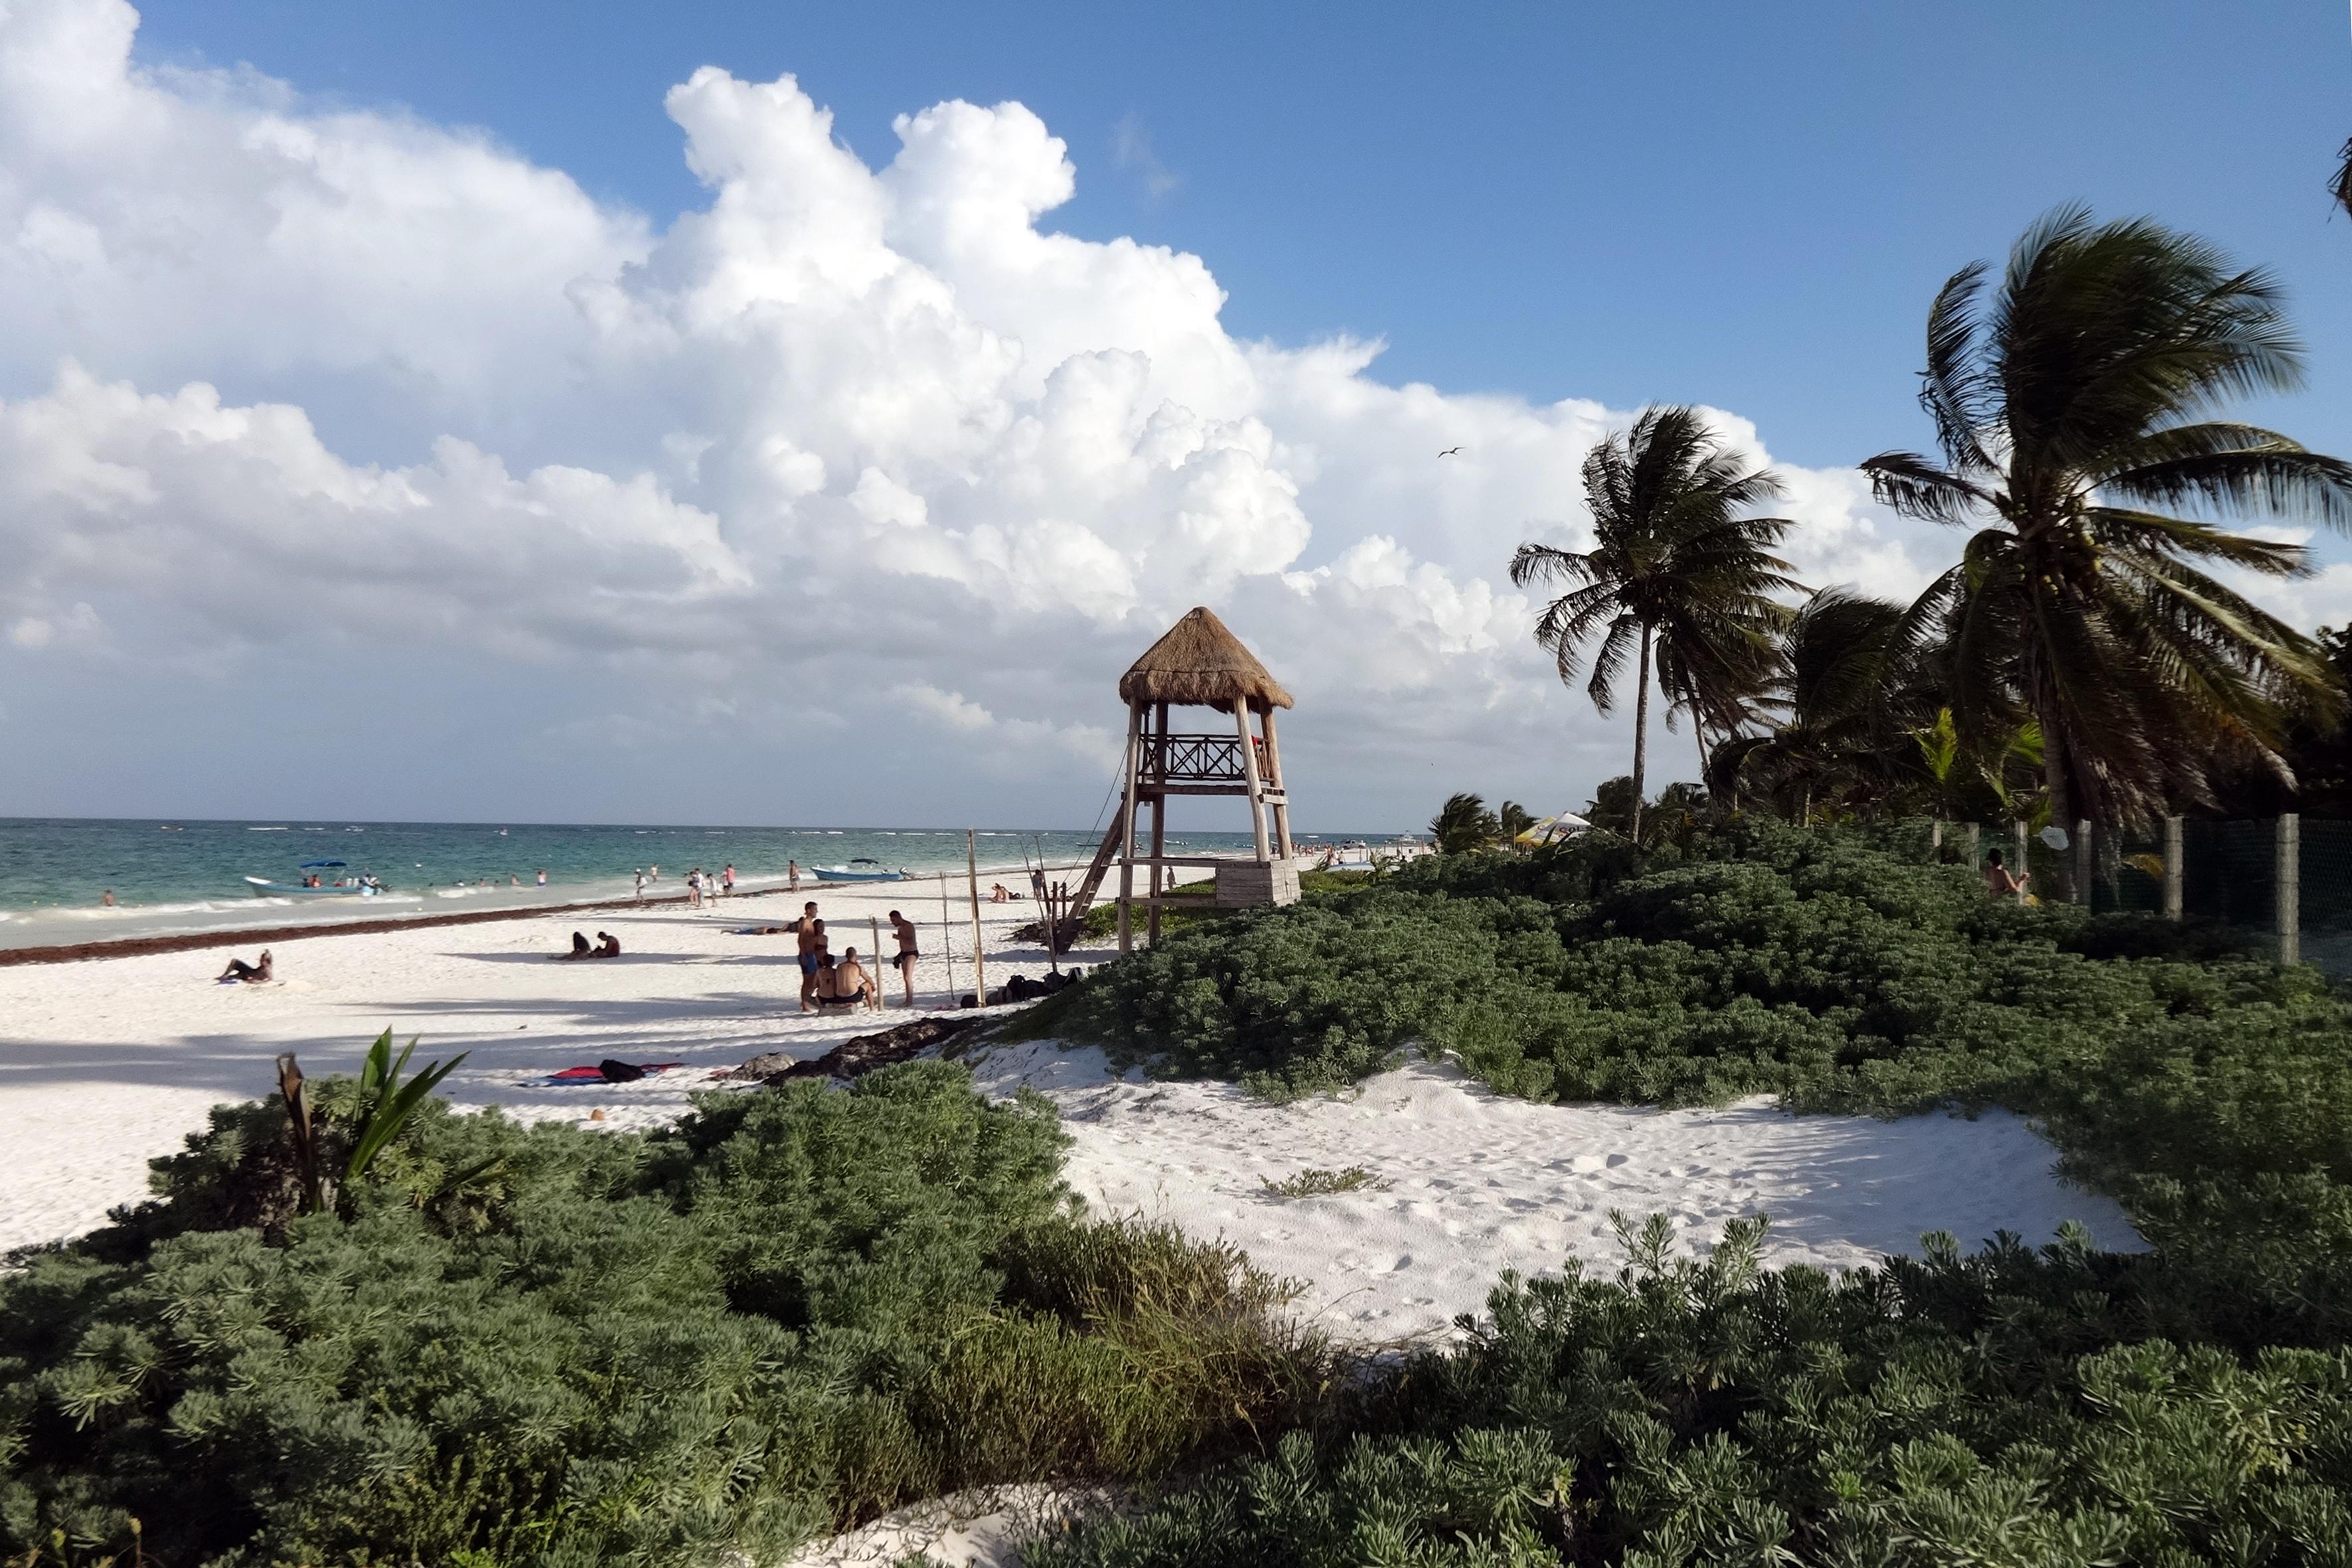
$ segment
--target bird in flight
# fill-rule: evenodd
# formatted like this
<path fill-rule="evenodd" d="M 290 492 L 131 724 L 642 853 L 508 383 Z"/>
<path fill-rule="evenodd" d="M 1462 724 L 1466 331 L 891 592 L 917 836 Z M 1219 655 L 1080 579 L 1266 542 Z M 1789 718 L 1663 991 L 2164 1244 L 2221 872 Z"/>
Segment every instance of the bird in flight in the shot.
<path fill-rule="evenodd" d="M 1441 458 L 1457 454 L 1463 449 L 1461 446 L 1457 446 L 1442 451 L 1438 455 Z"/>

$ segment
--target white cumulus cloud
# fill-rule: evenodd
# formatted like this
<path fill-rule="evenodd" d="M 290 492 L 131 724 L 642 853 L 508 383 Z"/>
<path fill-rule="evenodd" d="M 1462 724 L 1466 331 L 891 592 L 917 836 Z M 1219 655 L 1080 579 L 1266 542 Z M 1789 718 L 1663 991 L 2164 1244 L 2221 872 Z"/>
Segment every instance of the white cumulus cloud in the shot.
<path fill-rule="evenodd" d="M 899 117 L 896 154 L 877 169 L 849 150 L 803 85 L 699 69 L 666 100 L 706 200 L 652 218 L 599 200 L 484 135 L 390 112 L 322 107 L 253 71 L 143 68 L 124 0 L 0 0 L 0 597 L 1 661 L 84 682 L 100 708 L 129 681 L 235 681 L 257 660 L 377 658 L 429 642 L 415 681 L 498 685 L 520 668 L 576 669 L 532 732 L 559 739 L 688 722 L 830 763 L 794 773 L 789 800 L 746 778 L 740 816 L 837 816 L 875 797 L 874 768 L 903 770 L 880 797 L 904 810 L 960 787 L 929 762 L 997 779 L 1001 815 L 1040 821 L 1089 810 L 1117 754 L 1116 675 L 1184 608 L 1213 604 L 1298 696 L 1284 742 L 1307 821 L 1404 824 L 1457 786 L 1572 804 L 1615 763 L 1622 734 L 1560 690 L 1501 569 L 1520 539 L 1585 537 L 1577 465 L 1622 410 L 1381 384 L 1376 342 L 1242 342 L 1223 326 L 1223 292 L 1199 257 L 1126 239 L 1083 241 L 1050 226 L 1080 176 L 1062 139 L 1024 105 L 942 102 Z M 1891 522 L 1851 471 L 1790 471 L 1791 551 L 1807 580 L 1914 589 L 1950 548 Z M 72 747 L 60 745 L 0 781 L 70 796 Z M 531 761 L 472 757 L 447 765 L 528 784 Z M 633 798 L 661 815 L 657 747 Z M 1725 414 L 1725 430 L 1768 458 L 1753 428 Z"/>

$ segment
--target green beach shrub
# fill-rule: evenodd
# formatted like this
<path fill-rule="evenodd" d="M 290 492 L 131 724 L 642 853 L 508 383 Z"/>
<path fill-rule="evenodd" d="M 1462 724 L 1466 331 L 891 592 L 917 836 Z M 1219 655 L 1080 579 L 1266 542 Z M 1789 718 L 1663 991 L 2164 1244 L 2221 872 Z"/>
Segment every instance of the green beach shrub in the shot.
<path fill-rule="evenodd" d="M 1293 1434 L 1272 1455 L 1233 1464 L 1138 1514 L 1031 1548 L 1031 1568 L 1179 1568 L 1201 1563 L 1255 1565 L 1621 1563 L 1632 1568 L 1711 1564 L 2308 1563 L 2346 1561 L 2352 1539 L 2352 1354 L 2342 1349 L 2230 1351 L 2134 1335 L 2140 1266 L 2070 1238 L 2035 1252 L 2007 1239 L 1969 1258 L 1942 1237 L 1925 1257 L 1846 1273 L 1756 1268 L 1760 1223 L 1735 1224 L 1708 1259 L 1671 1258 L 1663 1220 L 1631 1239 L 1632 1261 L 1613 1279 L 1589 1278 L 1572 1262 L 1561 1277 L 1504 1281 L 1475 1332 L 1454 1349 L 1423 1352 L 1365 1394 L 1347 1422 L 1319 1440 Z"/>
<path fill-rule="evenodd" d="M 1195 1246 L 1168 1228 L 1086 1222 L 1059 1178 L 1062 1134 L 1044 1100 L 989 1105 L 959 1067 L 921 1061 L 875 1072 L 844 1091 L 818 1084 L 708 1098 L 676 1131 L 642 1137 L 516 1123 L 425 1101 L 331 1212 L 255 1220 L 284 1174 L 284 1111 L 277 1100 L 221 1110 L 186 1152 L 158 1163 L 158 1200 L 79 1246 L 33 1254 L 0 1283 L 0 1541 L 13 1556 L 48 1550 L 57 1532 L 82 1557 L 128 1549 L 134 1518 L 151 1561 L 198 1563 L 708 1563 L 731 1549 L 768 1554 L 910 1500 L 972 1485 L 1105 1475 L 1136 1479 L 1243 1448 L 1302 1418 L 1329 1377 L 1327 1351 L 1274 1315 L 1284 1293 L 1231 1248 Z M 356 1091 L 332 1080 L 318 1089 L 327 1115 Z"/>

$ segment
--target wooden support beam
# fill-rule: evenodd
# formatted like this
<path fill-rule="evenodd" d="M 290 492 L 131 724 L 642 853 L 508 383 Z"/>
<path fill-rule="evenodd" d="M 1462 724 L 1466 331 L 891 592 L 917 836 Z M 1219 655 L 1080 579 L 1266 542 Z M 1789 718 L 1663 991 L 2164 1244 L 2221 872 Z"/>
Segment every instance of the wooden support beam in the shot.
<path fill-rule="evenodd" d="M 1139 734 L 1143 710 L 1139 704 L 1130 704 L 1129 726 L 1120 783 L 1121 795 L 1118 827 L 1119 883 L 1117 933 L 1118 950 L 1123 955 L 1132 951 L 1130 911 L 1133 897 L 1132 856 L 1137 776 L 1139 762 Z"/>
<path fill-rule="evenodd" d="M 1263 864 L 1270 863 L 1271 857 L 1265 816 L 1262 805 L 1262 783 L 1256 757 L 1256 748 L 1249 727 L 1249 705 L 1246 699 L 1237 699 L 1233 706 L 1244 765 L 1256 862 Z"/>

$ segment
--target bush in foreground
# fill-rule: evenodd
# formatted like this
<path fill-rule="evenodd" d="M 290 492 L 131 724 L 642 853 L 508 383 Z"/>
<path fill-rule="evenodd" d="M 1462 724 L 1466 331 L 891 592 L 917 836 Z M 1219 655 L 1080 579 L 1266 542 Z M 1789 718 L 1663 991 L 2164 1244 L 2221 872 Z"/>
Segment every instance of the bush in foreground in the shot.
<path fill-rule="evenodd" d="M 768 1553 L 906 1501 L 971 1485 L 1076 1476 L 1149 1477 L 1298 1420 L 1325 1380 L 1322 1352 L 1274 1323 L 1279 1291 L 1233 1250 L 1195 1246 L 1162 1227 L 1085 1223 L 1058 1177 L 1062 1135 L 1043 1101 L 989 1106 L 957 1067 L 924 1062 L 875 1072 L 845 1093 L 816 1085 L 715 1098 L 672 1134 L 601 1135 L 429 1107 L 333 1211 L 263 1226 L 224 1221 L 283 1164 L 283 1109 L 275 1101 L 215 1112 L 212 1131 L 161 1167 L 162 1201 L 81 1245 L 33 1257 L 0 1287 L 0 1538 L 11 1553 L 121 1552 L 138 1519 L 149 1556 L 168 1563 L 708 1563 L 730 1547 Z M 347 1085 L 321 1095 L 330 1115 L 355 1112 Z"/>
<path fill-rule="evenodd" d="M 1426 1568 L 1608 1562 L 1632 1568 L 1787 1564 L 2317 1563 L 2352 1562 L 2352 1357 L 2342 1351 L 2271 1349 L 2250 1356 L 2135 1336 L 2139 1265 L 2068 1239 L 2035 1253 L 2007 1240 L 1969 1259 L 1939 1237 L 1926 1258 L 1845 1274 L 1755 1268 L 1756 1222 L 1736 1224 L 1706 1262 L 1671 1258 L 1662 1220 L 1633 1242 L 1633 1261 L 1617 1278 L 1506 1280 L 1475 1333 L 1456 1350 L 1421 1355 L 1369 1394 L 1344 1436 L 1286 1437 L 1274 1456 L 1235 1464 L 1131 1519 L 1035 1545 L 1030 1568 L 1264 1568 L 1406 1564 Z"/>

